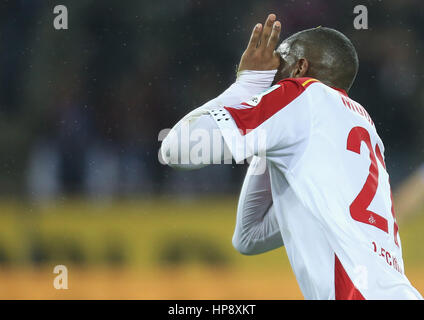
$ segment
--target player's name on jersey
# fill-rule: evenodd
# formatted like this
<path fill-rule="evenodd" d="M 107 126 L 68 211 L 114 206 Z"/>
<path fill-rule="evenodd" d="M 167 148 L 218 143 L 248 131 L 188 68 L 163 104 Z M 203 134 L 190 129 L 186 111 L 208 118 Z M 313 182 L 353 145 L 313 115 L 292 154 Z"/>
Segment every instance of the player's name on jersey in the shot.
<path fill-rule="evenodd" d="M 363 117 L 373 126 L 374 126 L 374 124 L 370 116 L 363 106 L 348 97 L 341 95 L 341 100 L 342 98 L 343 103 L 346 107 L 347 108 Z"/>

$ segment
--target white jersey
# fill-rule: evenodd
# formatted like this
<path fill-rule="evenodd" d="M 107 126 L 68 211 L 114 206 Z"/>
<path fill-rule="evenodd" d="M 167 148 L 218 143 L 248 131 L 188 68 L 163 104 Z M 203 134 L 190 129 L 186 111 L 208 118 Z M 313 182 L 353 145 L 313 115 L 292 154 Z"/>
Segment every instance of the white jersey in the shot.
<path fill-rule="evenodd" d="M 392 203 L 389 178 L 384 161 L 384 146 L 369 115 L 361 105 L 349 98 L 343 90 L 333 89 L 312 78 L 286 79 L 245 103 L 209 110 L 210 114 L 220 129 L 225 141 L 235 160 L 239 162 L 253 155 L 266 156 L 271 185 L 273 206 L 288 257 L 305 299 L 422 299 L 421 295 L 412 286 L 405 275 L 400 240 Z M 259 139 L 260 143 L 250 143 Z"/>

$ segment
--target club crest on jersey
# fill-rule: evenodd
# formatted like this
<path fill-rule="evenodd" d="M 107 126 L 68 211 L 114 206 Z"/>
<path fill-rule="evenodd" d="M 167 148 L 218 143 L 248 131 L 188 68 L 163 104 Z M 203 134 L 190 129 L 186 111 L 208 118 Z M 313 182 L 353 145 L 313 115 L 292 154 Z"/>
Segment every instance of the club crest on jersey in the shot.
<path fill-rule="evenodd" d="M 274 85 L 265 91 L 259 94 L 254 96 L 248 101 L 246 103 L 251 106 L 257 106 L 260 102 L 263 96 L 264 96 L 271 92 L 280 87 L 280 85 Z"/>

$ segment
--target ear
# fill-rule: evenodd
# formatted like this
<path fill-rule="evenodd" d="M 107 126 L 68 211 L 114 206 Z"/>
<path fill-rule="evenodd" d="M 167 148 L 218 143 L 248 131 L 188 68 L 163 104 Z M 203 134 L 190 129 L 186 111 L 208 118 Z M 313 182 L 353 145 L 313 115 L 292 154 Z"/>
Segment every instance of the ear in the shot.
<path fill-rule="evenodd" d="M 292 77 L 295 78 L 299 78 L 303 77 L 307 74 L 309 67 L 309 61 L 304 58 L 302 58 L 298 60 L 292 72 Z"/>

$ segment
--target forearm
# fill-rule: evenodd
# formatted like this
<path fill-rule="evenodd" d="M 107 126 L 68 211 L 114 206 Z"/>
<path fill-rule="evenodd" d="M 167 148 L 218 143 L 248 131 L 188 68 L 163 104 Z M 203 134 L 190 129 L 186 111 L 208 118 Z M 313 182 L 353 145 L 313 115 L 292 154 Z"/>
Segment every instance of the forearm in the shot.
<path fill-rule="evenodd" d="M 268 170 L 266 168 L 266 158 L 254 157 L 251 163 L 245 178 L 240 196 L 237 213 L 236 225 L 233 237 L 233 245 L 241 254 L 252 255 L 263 253 L 275 249 L 284 245 L 273 204 Z"/>
<path fill-rule="evenodd" d="M 270 87 L 275 76 L 276 70 L 264 71 L 249 71 L 247 70 L 240 73 L 235 83 L 233 84 L 217 98 L 211 100 L 200 107 L 192 111 L 181 119 L 171 130 L 167 136 L 162 142 L 161 151 L 162 158 L 164 162 L 172 167 L 182 169 L 198 169 L 212 163 L 216 163 L 220 161 L 231 160 L 231 157 L 227 151 L 224 141 L 221 136 L 221 147 L 213 146 L 212 142 L 217 142 L 209 140 L 210 150 L 207 150 L 209 154 L 209 159 L 202 164 L 194 163 L 190 158 L 190 154 L 197 141 L 192 139 L 191 132 L 198 129 L 202 129 L 211 140 L 214 135 L 214 130 L 219 133 L 220 131 L 208 113 L 209 110 L 225 106 L 229 106 L 241 103 L 262 92 Z"/>

